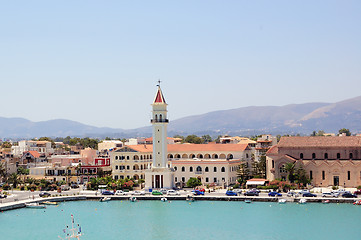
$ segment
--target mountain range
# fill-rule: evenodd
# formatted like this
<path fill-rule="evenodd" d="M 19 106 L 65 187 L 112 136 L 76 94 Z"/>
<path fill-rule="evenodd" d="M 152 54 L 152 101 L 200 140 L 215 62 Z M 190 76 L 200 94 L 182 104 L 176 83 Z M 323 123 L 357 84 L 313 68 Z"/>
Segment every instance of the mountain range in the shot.
<path fill-rule="evenodd" d="M 342 128 L 348 128 L 353 133 L 361 132 L 361 96 L 334 103 L 316 103 L 294 104 L 282 106 L 257 106 L 243 107 L 235 109 L 210 112 L 205 114 L 191 116 L 169 121 L 168 133 L 169 137 L 178 134 L 184 135 L 193 134 L 201 135 L 205 134 L 209 134 L 213 136 L 225 134 L 248 136 L 265 133 L 276 134 L 295 134 L 308 135 L 315 130 L 322 130 L 335 133 Z M 23 118 L 8 118 L 0 117 L 0 138 L 11 138 L 15 139 L 39 137 L 43 136 L 56 137 L 74 136 L 85 137 L 127 137 L 150 136 L 152 131 L 151 126 L 129 130 L 109 128 L 101 128 L 83 124 L 78 122 L 62 119 L 37 122 L 33 122 Z"/>

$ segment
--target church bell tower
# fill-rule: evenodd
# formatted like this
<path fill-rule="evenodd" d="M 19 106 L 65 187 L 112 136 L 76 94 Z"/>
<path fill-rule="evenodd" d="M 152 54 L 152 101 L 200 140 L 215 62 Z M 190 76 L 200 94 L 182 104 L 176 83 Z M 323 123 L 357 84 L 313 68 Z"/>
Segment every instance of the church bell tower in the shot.
<path fill-rule="evenodd" d="M 153 159 L 151 168 L 146 170 L 145 175 L 145 184 L 147 189 L 172 188 L 174 185 L 174 174 L 172 169 L 168 167 L 167 150 L 167 126 L 169 121 L 167 115 L 167 104 L 163 95 L 162 91 L 160 87 L 160 80 L 159 82 L 156 95 L 152 105 L 152 117 L 151 122 L 153 126 Z"/>

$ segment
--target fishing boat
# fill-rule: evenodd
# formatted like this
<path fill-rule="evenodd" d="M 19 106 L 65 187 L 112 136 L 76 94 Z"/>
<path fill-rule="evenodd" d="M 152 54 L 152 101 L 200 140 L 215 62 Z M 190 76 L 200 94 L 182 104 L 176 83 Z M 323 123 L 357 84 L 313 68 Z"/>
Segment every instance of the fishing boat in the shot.
<path fill-rule="evenodd" d="M 137 200 L 137 198 L 133 196 L 128 199 L 132 202 L 136 202 Z"/>
<path fill-rule="evenodd" d="M 325 204 L 330 203 L 330 200 L 324 200 L 323 203 Z"/>
<path fill-rule="evenodd" d="M 248 203 L 252 203 L 252 201 L 248 199 L 247 199 L 243 202 Z"/>
<path fill-rule="evenodd" d="M 82 236 L 81 230 L 81 226 L 79 224 L 75 224 L 73 215 L 71 215 L 71 218 L 72 222 L 71 226 L 67 226 L 65 227 L 67 228 L 63 229 L 63 233 L 66 235 L 64 239 L 59 236 L 58 236 L 59 238 L 64 240 L 65 239 L 80 239 L 80 236 Z"/>
<path fill-rule="evenodd" d="M 359 201 L 356 201 L 352 204 L 355 205 L 361 205 L 361 200 L 357 200 Z"/>
<path fill-rule="evenodd" d="M 285 199 L 280 199 L 279 198 L 278 203 L 283 204 L 287 202 L 287 200 Z"/>
<path fill-rule="evenodd" d="M 307 201 L 307 200 L 303 198 L 299 200 L 300 205 L 301 204 L 305 204 Z"/>
<path fill-rule="evenodd" d="M 100 202 L 107 202 L 111 200 L 111 198 L 109 197 L 104 197 L 100 199 Z"/>
<path fill-rule="evenodd" d="M 49 205 L 58 205 L 58 203 L 56 202 L 45 201 L 40 204 Z"/>
<path fill-rule="evenodd" d="M 162 202 L 166 202 L 167 200 L 167 198 L 163 197 L 161 199 Z"/>
<path fill-rule="evenodd" d="M 27 208 L 28 208 L 43 209 L 47 207 L 43 205 L 41 205 L 38 203 L 27 203 L 29 204 L 25 204 Z"/>

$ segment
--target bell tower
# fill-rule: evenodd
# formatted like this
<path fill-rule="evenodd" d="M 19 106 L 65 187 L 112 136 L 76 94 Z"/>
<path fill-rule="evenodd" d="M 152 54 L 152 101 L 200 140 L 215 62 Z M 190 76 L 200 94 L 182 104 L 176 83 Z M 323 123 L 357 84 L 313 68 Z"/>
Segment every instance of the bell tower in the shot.
<path fill-rule="evenodd" d="M 174 170 L 168 166 L 167 151 L 167 126 L 169 122 L 167 115 L 167 104 L 163 95 L 160 85 L 160 80 L 157 86 L 157 92 L 154 100 L 152 104 L 152 117 L 151 122 L 153 126 L 153 159 L 151 168 L 145 171 L 145 189 L 157 189 L 164 188 L 168 189 L 173 188 L 174 184 Z"/>

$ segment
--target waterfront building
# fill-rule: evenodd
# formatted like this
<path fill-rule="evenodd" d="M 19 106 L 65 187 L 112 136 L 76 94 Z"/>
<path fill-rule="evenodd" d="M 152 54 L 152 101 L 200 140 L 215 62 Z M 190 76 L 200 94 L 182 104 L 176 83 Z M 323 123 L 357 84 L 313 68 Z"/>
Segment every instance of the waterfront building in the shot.
<path fill-rule="evenodd" d="M 356 187 L 361 185 L 361 137 L 355 136 L 341 136 L 337 137 L 327 136 L 329 137 L 322 136 L 316 137 L 282 137 L 279 143 L 271 148 L 267 153 L 267 180 L 282 179 L 287 179 L 288 174 L 284 167 L 288 163 L 294 163 L 296 168 L 301 167 L 305 170 L 307 175 L 311 180 L 312 185 L 316 187 L 341 186 L 344 187 Z"/>
<path fill-rule="evenodd" d="M 41 155 L 45 156 L 49 156 L 50 154 L 54 153 L 54 149 L 52 147 L 51 142 L 47 141 L 37 141 L 27 140 L 23 140 L 18 142 L 18 146 L 11 146 L 12 154 L 16 156 L 20 156 L 23 155 L 24 152 L 31 151 L 36 151 Z"/>

